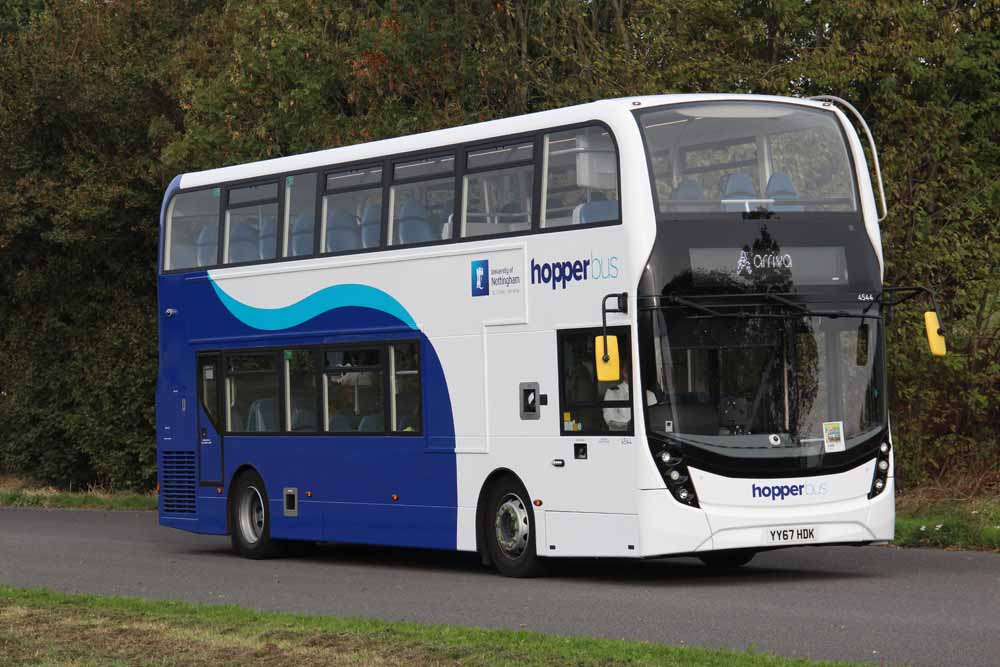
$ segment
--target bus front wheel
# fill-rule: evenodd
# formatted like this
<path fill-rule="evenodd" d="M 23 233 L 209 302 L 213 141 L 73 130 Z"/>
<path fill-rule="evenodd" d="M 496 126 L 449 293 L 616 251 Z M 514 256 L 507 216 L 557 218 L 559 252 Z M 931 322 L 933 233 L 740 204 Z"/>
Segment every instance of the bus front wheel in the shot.
<path fill-rule="evenodd" d="M 231 505 L 231 539 L 233 550 L 241 556 L 252 559 L 266 558 L 279 554 L 279 545 L 270 537 L 270 517 L 267 494 L 263 481 L 255 471 L 249 470 L 240 475 L 234 485 L 233 497 Z"/>
<path fill-rule="evenodd" d="M 738 549 L 710 552 L 699 555 L 699 559 L 708 567 L 722 569 L 732 569 L 740 567 L 750 562 L 755 555 L 754 550 Z"/>
<path fill-rule="evenodd" d="M 543 573 L 542 560 L 537 556 L 535 540 L 535 521 L 529 495 L 523 485 L 513 476 L 508 475 L 499 479 L 490 490 L 483 532 L 492 561 L 500 574 L 511 577 L 534 577 Z"/>

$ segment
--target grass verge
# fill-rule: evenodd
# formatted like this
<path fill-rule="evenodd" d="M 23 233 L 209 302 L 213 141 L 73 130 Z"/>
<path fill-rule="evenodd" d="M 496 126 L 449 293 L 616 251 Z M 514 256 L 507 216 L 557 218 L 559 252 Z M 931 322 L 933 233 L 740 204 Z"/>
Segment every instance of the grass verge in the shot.
<path fill-rule="evenodd" d="M 80 665 L 91 666 L 141 664 L 165 667 L 234 664 L 314 666 L 494 667 L 515 665 L 527 667 L 668 666 L 731 666 L 842 665 L 779 657 L 772 654 L 657 645 L 641 642 L 558 637 L 523 631 L 498 631 L 252 611 L 236 607 L 148 601 L 126 598 L 60 594 L 42 590 L 24 590 L 0 586 L 0 654 L 3 665 Z"/>
<path fill-rule="evenodd" d="M 920 495 L 902 496 L 897 499 L 896 534 L 894 544 L 905 547 L 922 546 L 961 549 L 1000 550 L 1000 498 L 990 497 L 964 500 L 948 499 L 937 499 Z"/>
<path fill-rule="evenodd" d="M 155 510 L 157 506 L 157 497 L 152 494 L 143 494 L 124 492 L 113 492 L 96 489 L 83 492 L 65 492 L 49 487 L 40 487 L 16 478 L 0 477 L 0 506 L 16 507 L 79 509 L 130 510 Z"/>

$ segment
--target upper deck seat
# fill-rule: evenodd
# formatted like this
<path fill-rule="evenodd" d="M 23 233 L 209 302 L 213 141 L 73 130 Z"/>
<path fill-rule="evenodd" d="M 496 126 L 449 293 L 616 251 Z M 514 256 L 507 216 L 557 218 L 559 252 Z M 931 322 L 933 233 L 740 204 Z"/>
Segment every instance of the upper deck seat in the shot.
<path fill-rule="evenodd" d="M 200 265 L 198 259 L 197 246 L 193 244 L 181 244 L 177 243 L 170 251 L 170 269 L 188 268 Z"/>
<path fill-rule="evenodd" d="M 257 226 L 247 223 L 236 223 L 231 226 L 229 237 L 229 244 L 228 263 L 236 263 L 256 261 L 260 259 L 258 243 L 259 239 Z"/>
<path fill-rule="evenodd" d="M 361 240 L 363 248 L 369 248 L 378 247 L 380 243 L 381 227 L 381 205 L 373 203 L 366 206 L 363 212 L 361 220 Z"/>
<path fill-rule="evenodd" d="M 434 229 L 435 225 L 428 219 L 428 212 L 421 204 L 413 200 L 409 200 L 402 205 L 396 225 L 396 234 L 399 244 L 408 244 L 424 242 L 440 239 L 440 230 L 435 234 Z"/>
<path fill-rule="evenodd" d="M 771 211 L 803 211 L 804 207 L 801 205 L 787 204 L 783 203 L 779 204 L 777 202 L 797 201 L 800 197 L 790 177 L 785 172 L 774 172 L 770 177 L 767 184 L 765 194 L 766 198 L 775 200 L 775 204 L 770 205 Z"/>
<path fill-rule="evenodd" d="M 313 250 L 314 216 L 309 214 L 298 214 L 292 223 L 290 231 L 289 246 L 289 256 L 303 256 L 312 254 Z"/>
<path fill-rule="evenodd" d="M 749 199 L 751 200 L 759 198 L 757 191 L 750 176 L 744 173 L 736 173 L 730 174 L 723 178 L 722 199 Z M 740 202 L 723 203 L 723 210 L 733 212 L 748 211 L 747 204 Z M 749 210 L 753 210 L 757 202 L 751 202 L 749 205 Z"/>
<path fill-rule="evenodd" d="M 329 211 L 327 219 L 325 247 L 324 252 L 336 252 L 361 249 L 361 232 L 354 215 L 339 209 Z"/>
<path fill-rule="evenodd" d="M 216 227 L 212 226 L 205 226 L 199 233 L 196 240 L 197 258 L 197 266 L 201 267 L 214 265 L 218 263 L 218 231 Z"/>
<path fill-rule="evenodd" d="M 574 208 L 572 216 L 573 224 L 587 224 L 617 220 L 619 216 L 619 206 L 617 201 L 604 199 L 593 199 Z"/>
<path fill-rule="evenodd" d="M 697 182 L 689 179 L 684 179 L 676 186 L 670 194 L 669 200 L 681 203 L 706 201 L 704 190 Z M 702 205 L 698 204 L 699 210 Z"/>
<path fill-rule="evenodd" d="M 259 225 L 258 248 L 258 259 L 273 259 L 276 255 L 277 227 L 277 218 L 273 216 L 263 216 L 260 221 Z"/>

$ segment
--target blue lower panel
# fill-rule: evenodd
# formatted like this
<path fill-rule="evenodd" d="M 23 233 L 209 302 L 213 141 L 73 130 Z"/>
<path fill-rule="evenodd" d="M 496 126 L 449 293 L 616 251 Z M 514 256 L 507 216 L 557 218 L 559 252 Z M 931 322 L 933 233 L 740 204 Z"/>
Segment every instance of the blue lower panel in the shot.
<path fill-rule="evenodd" d="M 215 495 L 215 490 L 211 489 L 213 496 L 203 496 L 198 498 L 199 518 L 199 528 L 198 532 L 206 534 L 227 534 L 227 502 L 225 496 Z"/>
<path fill-rule="evenodd" d="M 369 505 L 345 503 L 324 503 L 324 541 L 376 544 L 395 546 L 455 549 L 456 508 L 397 505 Z"/>

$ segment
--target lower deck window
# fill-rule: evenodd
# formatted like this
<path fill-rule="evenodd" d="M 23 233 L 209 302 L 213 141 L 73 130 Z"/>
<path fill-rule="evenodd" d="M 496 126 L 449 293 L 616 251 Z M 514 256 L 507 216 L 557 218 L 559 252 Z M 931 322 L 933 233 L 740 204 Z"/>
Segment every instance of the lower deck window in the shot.
<path fill-rule="evenodd" d="M 225 431 L 229 433 L 280 433 L 381 434 L 394 433 L 417 434 L 422 433 L 422 394 L 419 343 L 414 340 L 346 346 L 286 350 L 223 352 L 225 375 Z M 201 353 L 199 363 L 203 400 L 214 406 L 217 353 Z"/>
<path fill-rule="evenodd" d="M 276 432 L 280 430 L 279 415 L 279 399 L 277 366 L 274 353 L 233 355 L 228 358 L 227 379 L 227 399 L 226 420 L 227 432 Z"/>
<path fill-rule="evenodd" d="M 380 433 L 385 431 L 384 381 L 382 348 L 366 349 L 343 349 L 324 352 L 323 386 L 324 398 L 325 430 L 336 433 L 349 433 L 353 432 Z"/>

